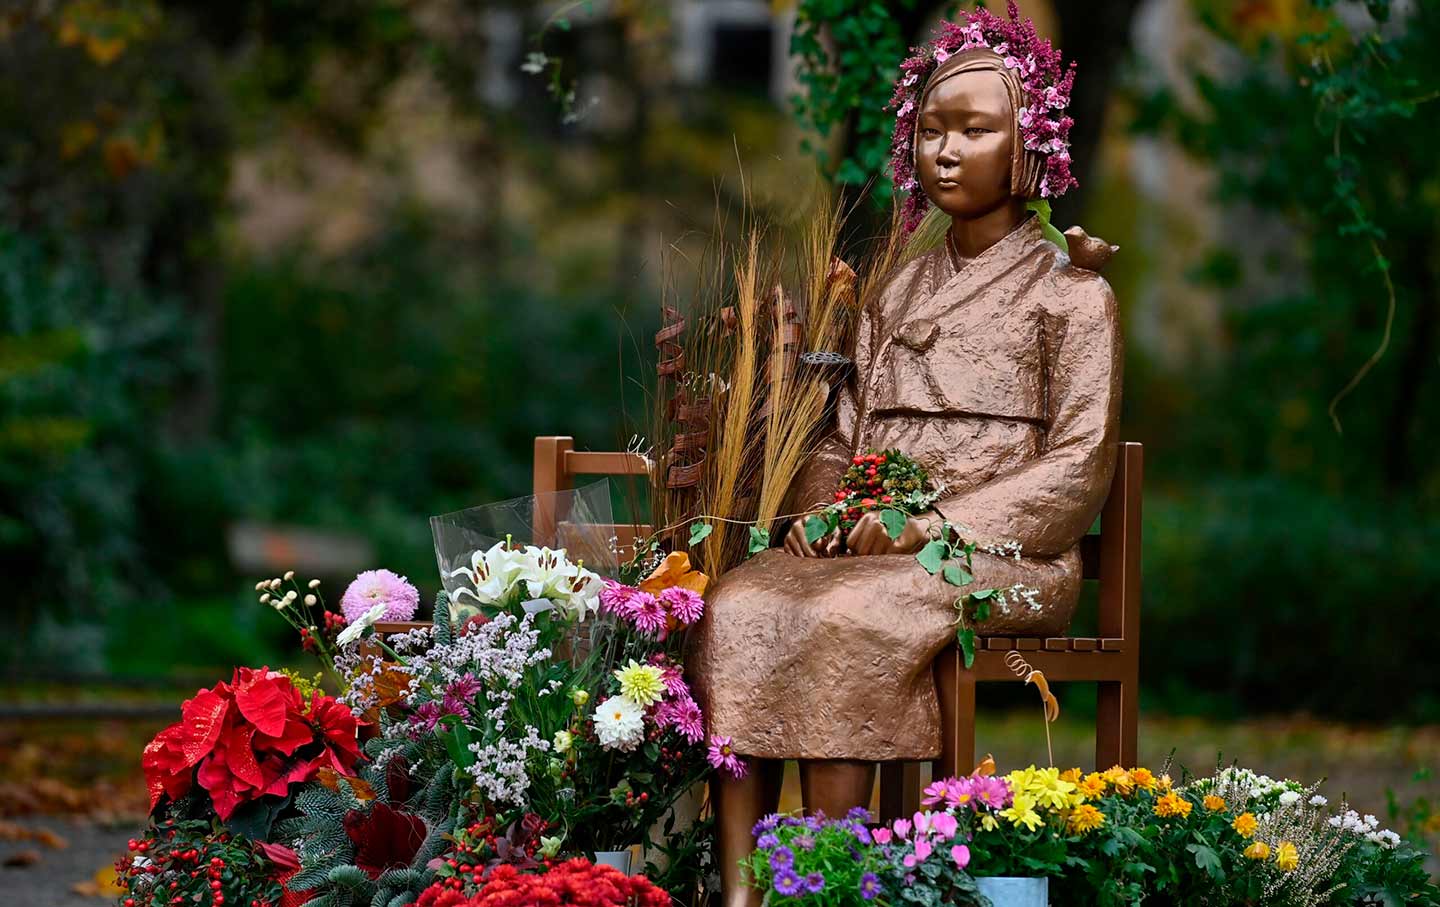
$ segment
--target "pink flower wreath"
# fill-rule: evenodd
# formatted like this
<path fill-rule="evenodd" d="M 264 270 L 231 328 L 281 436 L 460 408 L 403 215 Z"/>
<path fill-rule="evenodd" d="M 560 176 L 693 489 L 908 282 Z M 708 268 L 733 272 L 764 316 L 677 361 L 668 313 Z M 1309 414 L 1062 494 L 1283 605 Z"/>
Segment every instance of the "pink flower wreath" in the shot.
<path fill-rule="evenodd" d="M 1031 19 L 1019 20 L 1015 0 L 1007 0 L 1008 19 L 1003 19 L 982 8 L 964 15 L 964 22 L 943 22 L 930 43 L 917 48 L 900 66 L 902 73 L 887 109 L 897 111 L 892 143 L 892 166 L 895 189 L 908 194 L 902 212 L 907 233 L 918 226 L 930 205 L 915 174 L 914 143 L 921 99 L 926 83 L 936 67 L 954 54 L 977 48 L 991 49 L 1018 75 L 1026 104 L 1017 114 L 1025 149 L 1043 156 L 1040 195 L 1046 198 L 1059 196 L 1078 183 L 1070 172 L 1069 131 L 1074 121 L 1066 114 L 1074 79 L 1075 64 L 1062 71 L 1061 56 L 1050 41 L 1039 36 Z"/>

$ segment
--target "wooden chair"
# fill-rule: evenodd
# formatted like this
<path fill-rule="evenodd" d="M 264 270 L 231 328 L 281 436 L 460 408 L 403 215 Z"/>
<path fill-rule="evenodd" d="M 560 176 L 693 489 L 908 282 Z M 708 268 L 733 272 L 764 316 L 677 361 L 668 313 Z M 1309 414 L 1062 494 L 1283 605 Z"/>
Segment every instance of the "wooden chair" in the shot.
<path fill-rule="evenodd" d="M 1099 581 L 1098 637 L 1034 638 L 989 637 L 978 640 L 974 666 L 964 669 L 958 647 L 952 646 L 937 659 L 935 671 L 942 712 L 942 755 L 931 764 L 934 777 L 969 772 L 973 765 L 977 683 L 1021 681 L 1004 662 L 1009 652 L 1017 652 L 1054 682 L 1097 682 L 1096 770 L 1116 764 L 1134 765 L 1137 751 L 1141 520 L 1143 451 L 1141 443 L 1120 443 L 1115 474 L 1101 517 L 1101 532 L 1082 538 L 1081 551 L 1084 579 Z M 536 495 L 573 488 L 576 476 L 645 476 L 649 466 L 643 457 L 633 453 L 576 451 L 571 436 L 537 436 L 534 451 L 534 490 Z M 919 807 L 921 763 L 886 763 L 881 765 L 881 812 L 884 817 L 907 815 Z M 563 537 L 564 515 L 545 508 L 542 496 L 534 520 L 537 545 Z M 609 528 L 622 548 L 650 531 L 649 526 L 616 525 Z"/>
<path fill-rule="evenodd" d="M 975 766 L 974 738 L 977 684 L 983 682 L 1022 682 L 1004 661 L 1014 651 L 1053 682 L 1093 682 L 1098 684 L 1095 757 L 1097 771 L 1116 764 L 1135 765 L 1137 758 L 1139 636 L 1141 592 L 1141 521 L 1143 449 L 1140 443 L 1120 443 L 1112 485 L 1101 515 L 1100 533 L 1087 535 L 1081 545 L 1083 577 L 1099 582 L 1098 637 L 1015 638 L 988 637 L 978 640 L 973 667 L 965 670 L 959 648 L 953 645 L 936 660 L 935 672 L 942 713 L 942 755 L 932 763 L 932 778 L 968 773 Z M 881 766 L 880 805 L 884 819 L 913 813 L 919 807 L 921 763 L 886 763 Z"/>

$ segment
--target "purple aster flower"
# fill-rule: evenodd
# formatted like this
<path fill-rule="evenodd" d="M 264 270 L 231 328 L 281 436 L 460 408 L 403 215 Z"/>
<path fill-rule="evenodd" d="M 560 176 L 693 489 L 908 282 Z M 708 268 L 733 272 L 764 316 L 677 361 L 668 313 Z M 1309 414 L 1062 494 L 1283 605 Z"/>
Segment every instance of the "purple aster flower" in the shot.
<path fill-rule="evenodd" d="M 865 825 L 859 822 L 855 822 L 850 827 L 851 832 L 858 841 L 863 844 L 869 845 L 873 843 L 873 839 L 869 830 Z"/>
<path fill-rule="evenodd" d="M 794 856 L 792 851 L 788 847 L 782 846 L 775 849 L 769 858 L 769 863 L 772 869 L 777 872 L 781 870 L 794 868 Z"/>
<path fill-rule="evenodd" d="M 377 569 L 359 573 L 345 591 L 340 601 L 341 609 L 347 621 L 353 623 L 363 617 L 377 605 L 384 604 L 385 610 L 380 619 L 384 621 L 409 621 L 414 617 L 419 604 L 419 591 L 404 577 L 385 569 Z"/>
<path fill-rule="evenodd" d="M 783 868 L 775 873 L 773 881 L 774 890 L 781 895 L 797 895 L 805 891 L 805 885 L 801 878 L 790 868 Z"/>
<path fill-rule="evenodd" d="M 756 824 L 752 830 L 752 834 L 758 837 L 761 833 L 772 831 L 778 826 L 781 818 L 779 814 L 772 813 L 764 817 Z"/>
<path fill-rule="evenodd" d="M 850 809 L 846 814 L 846 818 L 852 822 L 856 822 L 867 823 L 873 821 L 873 816 L 867 808 L 861 806 L 857 806 Z"/>
<path fill-rule="evenodd" d="M 877 874 L 868 872 L 862 876 L 860 883 L 860 889 L 862 896 L 865 900 L 873 900 L 880 894 L 880 883 Z"/>
<path fill-rule="evenodd" d="M 805 879 L 805 884 L 806 890 L 810 893 L 818 893 L 824 889 L 826 881 L 822 873 L 817 871 L 807 875 Z"/>
<path fill-rule="evenodd" d="M 680 623 L 687 625 L 697 622 L 704 613 L 704 602 L 702 597 L 697 593 L 691 590 L 676 586 L 663 590 L 660 595 L 661 600 Z"/>
<path fill-rule="evenodd" d="M 793 839 L 792 844 L 797 848 L 807 851 L 813 850 L 815 846 L 815 839 L 809 835 L 799 835 Z"/>
<path fill-rule="evenodd" d="M 772 832 L 766 832 L 759 836 L 756 842 L 757 849 L 768 850 L 779 846 L 779 838 Z"/>

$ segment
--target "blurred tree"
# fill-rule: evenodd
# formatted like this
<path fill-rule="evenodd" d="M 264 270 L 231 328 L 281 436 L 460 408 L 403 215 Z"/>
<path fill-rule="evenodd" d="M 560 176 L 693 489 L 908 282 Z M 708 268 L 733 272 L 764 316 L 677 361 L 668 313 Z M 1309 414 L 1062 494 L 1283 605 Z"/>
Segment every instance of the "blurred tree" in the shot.
<path fill-rule="evenodd" d="M 1158 487 L 1152 517 L 1159 524 L 1147 540 L 1147 657 L 1155 687 L 1213 685 L 1246 707 L 1300 706 L 1359 717 L 1380 713 L 1433 721 L 1440 712 L 1440 674 L 1408 670 L 1405 685 L 1383 684 L 1380 677 L 1434 660 L 1429 637 L 1412 629 L 1432 623 L 1440 582 L 1434 551 L 1440 495 L 1440 373 L 1435 361 L 1440 342 L 1440 159 L 1432 150 L 1440 139 L 1439 10 L 1431 3 L 1392 8 L 1386 3 L 1198 0 L 1196 5 L 1219 50 L 1193 62 L 1191 101 L 1167 89 L 1143 98 L 1136 129 L 1164 132 L 1212 168 L 1226 228 L 1196 278 L 1217 289 L 1226 314 L 1227 338 L 1211 369 L 1170 376 L 1154 373 L 1129 418 L 1143 430 Z"/>

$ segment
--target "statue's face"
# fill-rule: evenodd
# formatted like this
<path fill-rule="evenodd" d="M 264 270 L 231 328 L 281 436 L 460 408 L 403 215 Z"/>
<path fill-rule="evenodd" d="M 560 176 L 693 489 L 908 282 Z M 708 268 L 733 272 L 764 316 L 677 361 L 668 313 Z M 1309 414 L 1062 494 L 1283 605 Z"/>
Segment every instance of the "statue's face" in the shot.
<path fill-rule="evenodd" d="M 923 190 L 934 205 L 955 219 L 975 219 L 1006 204 L 1011 198 L 1011 157 L 1015 125 L 1011 102 L 1002 75 L 992 70 L 978 70 L 953 74 L 928 92 L 920 114 L 916 145 L 917 172 Z"/>

